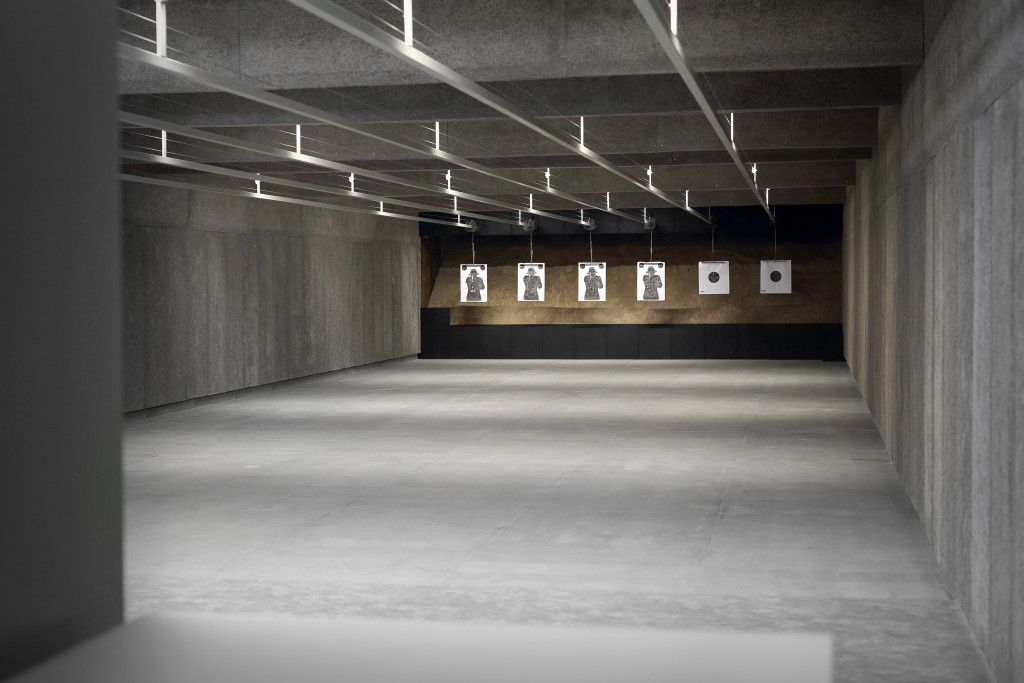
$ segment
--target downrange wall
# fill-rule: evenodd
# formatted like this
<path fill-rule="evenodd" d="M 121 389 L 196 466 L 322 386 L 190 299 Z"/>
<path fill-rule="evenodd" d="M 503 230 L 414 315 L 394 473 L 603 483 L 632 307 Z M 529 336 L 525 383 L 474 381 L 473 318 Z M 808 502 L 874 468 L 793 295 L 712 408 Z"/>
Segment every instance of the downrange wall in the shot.
<path fill-rule="evenodd" d="M 654 209 L 653 255 L 667 266 L 663 301 L 636 301 L 636 262 L 651 260 L 652 235 L 639 223 L 597 213 L 597 227 L 592 236 L 594 260 L 607 263 L 605 302 L 577 301 L 577 264 L 590 258 L 590 236 L 579 225 L 540 218 L 533 242 L 533 259 L 547 266 L 544 302 L 517 301 L 518 263 L 530 260 L 529 236 L 519 227 L 483 222 L 474 242 L 477 262 L 488 264 L 488 302 L 459 303 L 459 267 L 472 259 L 469 237 L 462 231 L 424 224 L 422 358 L 623 358 L 628 359 L 759 358 L 842 360 L 842 205 L 778 206 L 777 253 L 774 229 L 759 206 L 715 208 L 714 251 L 711 227 L 677 209 Z M 792 259 L 794 288 L 789 295 L 764 295 L 759 292 L 760 259 Z M 698 261 L 723 259 L 730 263 L 730 295 L 699 296 Z"/>
<path fill-rule="evenodd" d="M 124 410 L 132 411 L 419 353 L 419 243 L 416 223 L 252 199 L 123 182 L 124 316 Z"/>
<path fill-rule="evenodd" d="M 872 161 L 859 166 L 857 188 L 848 191 L 844 239 L 844 313 L 846 356 L 891 453 L 900 476 L 929 533 L 951 594 L 960 602 L 998 682 L 1024 682 L 1024 304 L 1024 70 L 1024 3 L 987 0 L 980 2 L 925 3 L 928 50 L 921 70 L 905 76 L 903 105 L 880 116 L 879 147 Z"/>

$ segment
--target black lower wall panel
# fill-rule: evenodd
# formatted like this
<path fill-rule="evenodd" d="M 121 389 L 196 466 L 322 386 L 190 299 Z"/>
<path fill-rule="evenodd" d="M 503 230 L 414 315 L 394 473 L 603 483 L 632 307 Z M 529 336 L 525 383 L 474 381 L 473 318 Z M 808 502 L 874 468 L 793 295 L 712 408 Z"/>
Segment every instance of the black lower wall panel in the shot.
<path fill-rule="evenodd" d="M 679 324 L 671 326 L 671 359 L 703 359 L 705 351 L 705 325 L 699 324 L 690 325 Z"/>
<path fill-rule="evenodd" d="M 772 326 L 765 324 L 741 324 L 737 326 L 738 358 L 749 359 L 772 359 Z"/>
<path fill-rule="evenodd" d="M 451 328 L 447 325 L 442 326 L 438 325 L 425 325 L 421 327 L 421 350 L 419 356 L 423 358 L 436 359 L 449 357 L 449 331 Z"/>
<path fill-rule="evenodd" d="M 607 325 L 607 358 L 614 359 L 637 359 L 639 355 L 639 340 L 638 325 Z"/>
<path fill-rule="evenodd" d="M 480 330 L 480 343 L 479 352 L 481 358 L 506 359 L 511 358 L 511 344 L 510 331 L 511 325 L 481 325 Z"/>
<path fill-rule="evenodd" d="M 738 324 L 711 324 L 705 326 L 705 344 L 704 357 L 708 359 L 738 359 Z"/>
<path fill-rule="evenodd" d="M 707 324 L 652 325 L 449 325 L 449 309 L 424 309 L 421 319 L 421 358 L 622 359 L 758 359 L 843 361 L 843 333 L 841 324 Z"/>
<path fill-rule="evenodd" d="M 573 357 L 577 359 L 604 359 L 609 358 L 607 344 L 607 325 L 573 325 Z"/>
<path fill-rule="evenodd" d="M 481 344 L 480 325 L 458 325 L 449 327 L 449 357 L 455 359 L 481 359 Z"/>
<path fill-rule="evenodd" d="M 807 326 L 798 324 L 778 324 L 771 326 L 771 358 L 785 360 L 797 360 L 806 359 L 807 355 L 805 349 L 805 339 L 807 335 Z"/>
<path fill-rule="evenodd" d="M 806 355 L 811 358 L 820 358 L 824 361 L 835 362 L 845 361 L 843 349 L 843 332 L 841 324 L 823 324 L 816 326 L 813 334 L 809 333 L 806 340 Z"/>
<path fill-rule="evenodd" d="M 543 359 L 543 330 L 541 325 L 510 325 L 510 358 L 517 359 Z"/>
<path fill-rule="evenodd" d="M 557 325 L 543 325 L 543 359 L 572 359 L 574 355 L 574 337 L 573 326 Z"/>
<path fill-rule="evenodd" d="M 438 325 L 446 326 L 450 325 L 450 308 L 421 308 L 421 326 Z"/>
<path fill-rule="evenodd" d="M 639 359 L 643 360 L 666 359 L 672 358 L 672 326 L 666 325 L 642 325 L 638 327 Z"/>

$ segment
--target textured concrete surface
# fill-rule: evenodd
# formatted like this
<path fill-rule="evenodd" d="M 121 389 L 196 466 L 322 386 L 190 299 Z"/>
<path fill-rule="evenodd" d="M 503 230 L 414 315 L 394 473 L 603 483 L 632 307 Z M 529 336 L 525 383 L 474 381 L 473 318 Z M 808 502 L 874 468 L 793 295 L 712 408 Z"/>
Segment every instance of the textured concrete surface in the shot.
<path fill-rule="evenodd" d="M 743 112 L 736 115 L 736 131 L 746 149 L 811 148 L 854 148 L 874 145 L 876 141 L 876 109 L 868 107 L 830 110 L 796 110 L 761 112 Z M 720 151 L 721 144 L 701 113 L 685 112 L 676 114 L 650 114 L 624 117 L 594 116 L 587 119 L 585 125 L 588 147 L 602 154 L 629 154 L 663 150 L 684 151 Z M 445 120 L 441 132 L 443 150 L 465 157 L 494 158 L 565 154 L 565 148 L 509 119 Z M 421 156 L 392 145 L 384 145 L 363 135 L 322 124 L 307 124 L 302 128 L 307 139 L 303 147 L 305 152 L 343 161 L 373 161 L 417 158 Z M 219 132 L 242 140 L 294 148 L 294 128 L 283 126 L 233 126 L 217 128 Z M 181 150 L 208 162 L 265 160 L 264 155 L 232 149 L 208 148 L 197 149 L 193 147 Z M 433 144 L 433 122 L 372 124 L 382 131 Z M 141 131 L 142 137 L 128 131 L 125 144 L 159 148 L 159 140 L 153 140 L 151 131 Z M 563 118 L 547 122 L 571 135 L 574 123 Z"/>
<path fill-rule="evenodd" d="M 4 69 L 3 86 L 18 94 L 18 104 L 3 107 L 0 141 L 7 166 L 0 192 L 4 231 L 0 255 L 0 326 L 4 352 L 0 360 L 0 676 L 5 681 L 11 674 L 119 624 L 122 617 L 122 533 L 120 421 L 120 260 L 116 170 L 115 69 L 110 27 L 115 18 L 115 2 L 104 0 L 61 7 L 57 22 L 53 6 L 0 3 L 0 59 L 15 68 Z"/>
<path fill-rule="evenodd" d="M 282 0 L 202 2 L 183 0 L 171 7 L 171 56 L 188 64 L 288 96 L 326 112 L 316 122 L 263 105 L 170 79 L 158 67 L 122 64 L 122 108 L 196 126 L 212 126 L 247 140 L 294 150 L 294 124 L 303 124 L 303 150 L 312 154 L 415 175 L 436 187 L 445 187 L 443 175 L 454 163 L 322 124 L 334 112 L 363 121 L 389 136 L 433 144 L 433 122 L 441 122 L 439 148 L 488 166 L 518 170 L 539 184 L 545 169 L 555 169 L 554 187 L 600 206 L 611 191 L 614 207 L 667 207 L 674 203 L 644 191 L 647 167 L 654 165 L 654 185 L 668 193 L 691 191 L 691 206 L 747 206 L 760 202 L 743 179 L 630 0 L 495 3 L 484 0 L 416 2 L 417 35 L 425 51 L 464 76 L 496 92 L 571 139 L 580 137 L 579 117 L 586 117 L 585 145 L 638 177 L 639 187 L 593 167 L 584 157 L 417 71 Z M 923 19 L 919 1 L 756 2 L 691 0 L 680 7 L 683 45 L 711 105 L 723 115 L 735 115 L 736 143 L 747 166 L 758 164 L 760 188 L 771 188 L 773 205 L 842 204 L 854 175 L 853 160 L 866 158 L 876 141 L 877 106 L 899 104 L 902 68 L 920 63 Z M 254 172 L 308 174 L 294 164 L 269 164 L 259 154 L 185 144 L 172 136 L 170 154 L 241 165 Z M 525 210 L 529 204 L 523 186 L 480 179 L 477 173 L 456 169 L 455 188 L 492 196 L 503 205 Z M 153 152 L 158 147 L 152 131 L 127 132 L 124 145 Z M 125 12 L 122 30 L 144 36 L 153 30 L 144 20 Z M 539 200 L 544 211 L 579 208 L 571 199 Z M 358 189 L 410 196 L 410 190 L 360 182 Z M 132 172 L 160 173 L 157 164 L 126 163 Z M 420 203 L 447 208 L 451 199 L 441 194 Z M 344 184 L 341 177 L 316 173 L 316 179 L 333 186 Z M 382 2 L 373 21 L 381 25 L 392 8 Z M 122 38 L 144 50 L 153 46 L 123 32 Z M 347 10 L 374 12 L 364 3 L 346 3 Z M 130 5 L 146 15 L 153 7 L 141 0 Z"/>
<path fill-rule="evenodd" d="M 577 263 L 590 260 L 587 236 L 580 230 L 578 236 L 535 236 L 533 261 L 546 263 L 545 301 L 534 303 L 517 301 L 518 262 L 530 262 L 528 237 L 483 237 L 476 240 L 477 262 L 489 264 L 488 301 L 483 304 L 459 304 L 459 264 L 471 262 L 469 240 L 445 238 L 443 256 L 427 307 L 451 308 L 453 324 L 627 324 L 720 323 L 841 323 L 842 268 L 839 230 L 822 227 L 820 242 L 809 244 L 780 230 L 779 257 L 793 260 L 793 294 L 782 297 L 759 294 L 760 260 L 774 255 L 770 230 L 755 235 L 720 228 L 716 232 L 716 249 L 712 255 L 709 227 L 700 235 L 654 234 L 654 260 L 667 263 L 663 301 L 636 301 L 636 263 L 650 260 L 649 235 L 594 235 L 594 260 L 607 262 L 606 302 L 578 302 Z M 698 295 L 698 262 L 702 260 L 729 260 L 731 294 L 718 296 Z"/>
<path fill-rule="evenodd" d="M 428 54 L 471 79 L 481 81 L 671 72 L 671 67 L 633 3 L 628 0 L 531 0 L 496 4 L 488 0 L 474 0 L 455 4 L 441 0 L 422 0 L 416 3 L 417 39 Z M 681 36 L 694 68 L 700 71 L 746 71 L 787 69 L 868 67 L 921 63 L 921 4 L 907 0 L 845 0 L 824 4 L 811 0 L 774 3 L 769 8 L 742 0 L 691 0 L 680 3 Z M 276 0 L 206 2 L 177 0 L 167 13 L 170 28 L 169 46 L 198 66 L 210 66 L 227 73 L 243 73 L 253 84 L 269 84 L 279 88 L 305 88 L 429 82 L 422 74 L 289 3 Z M 175 80 L 122 64 L 121 92 L 193 91 Z M 151 39 L 153 25 L 124 14 L 122 28 Z M 373 12 L 393 25 L 401 26 L 400 14 L 381 2 L 373 4 Z M 125 1 L 122 6 L 152 18 L 152 4 L 143 0 Z M 359 6 L 351 3 L 344 7 L 359 14 Z"/>
<path fill-rule="evenodd" d="M 836 682 L 981 683 L 990 680 L 962 615 L 942 588 L 930 546 L 846 365 L 815 362 L 437 361 L 408 360 L 357 369 L 345 374 L 130 423 L 125 428 L 128 607 L 129 617 L 164 611 L 654 627 L 720 630 L 829 632 L 836 638 Z"/>
<path fill-rule="evenodd" d="M 705 74 L 723 110 L 801 109 L 895 105 L 900 103 L 900 67 L 756 72 L 730 72 Z M 517 102 L 533 115 L 571 117 L 696 111 L 698 106 L 675 73 L 546 79 L 511 82 L 486 82 L 481 85 Z M 432 121 L 446 119 L 485 119 L 503 116 L 495 110 L 441 83 L 284 90 L 278 94 L 361 122 Z M 282 125 L 308 122 L 303 117 L 218 92 L 167 93 L 158 98 L 143 94 L 121 96 L 120 101 L 125 110 L 190 126 L 259 125 Z"/>
<path fill-rule="evenodd" d="M 131 411 L 417 353 L 419 348 L 419 244 L 415 224 L 295 206 L 127 183 L 123 185 L 125 411 Z"/>
<path fill-rule="evenodd" d="M 849 192 L 846 299 L 848 358 L 889 447 L 901 477 L 933 541 L 947 588 L 962 606 L 998 681 L 1024 682 L 1024 454 L 1020 432 L 1024 411 L 1024 317 L 1020 314 L 1024 285 L 1024 242 L 1021 238 L 1021 198 L 1024 194 L 1024 84 L 1020 67 L 1024 60 L 1024 7 L 1018 2 L 936 3 L 928 23 L 930 47 L 920 72 L 908 74 L 903 107 L 882 116 L 878 158 L 859 168 L 857 191 Z"/>

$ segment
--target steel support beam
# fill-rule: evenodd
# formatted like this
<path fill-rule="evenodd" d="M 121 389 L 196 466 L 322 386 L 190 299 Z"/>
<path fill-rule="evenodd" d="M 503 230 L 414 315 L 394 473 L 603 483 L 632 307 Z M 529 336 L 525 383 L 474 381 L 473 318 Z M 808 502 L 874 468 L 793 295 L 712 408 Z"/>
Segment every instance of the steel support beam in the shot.
<path fill-rule="evenodd" d="M 169 122 L 120 111 L 119 120 L 124 123 L 143 128 L 162 130 L 203 141 L 287 160 L 300 162 L 344 173 L 353 173 L 363 178 L 414 188 L 431 195 L 441 195 L 460 198 L 513 211 L 523 211 L 531 214 L 583 225 L 587 222 L 539 210 L 528 210 L 522 206 L 456 190 L 436 186 L 410 179 L 378 172 L 301 153 L 293 152 L 257 142 L 245 141 L 204 130 L 191 128 Z"/>
<path fill-rule="evenodd" d="M 718 114 L 712 109 L 684 55 L 682 46 L 663 15 L 659 0 L 634 0 L 634 3 L 650 27 L 656 38 L 684 82 L 731 158 L 739 169 L 750 188 L 756 196 L 759 203 L 768 215 L 771 222 L 775 223 L 775 218 L 745 164 L 740 158 L 736 146 L 719 121 Z"/>
<path fill-rule="evenodd" d="M 375 210 L 354 208 L 309 200 L 222 187 L 162 179 L 124 173 L 119 173 L 118 178 L 123 181 L 134 182 L 183 189 L 208 192 L 218 194 L 274 201 L 342 212 L 385 217 L 420 222 L 425 222 L 465 228 L 467 224 L 435 219 L 422 218 L 417 216 Z"/>
<path fill-rule="evenodd" d="M 292 4 L 303 9 L 337 27 L 403 61 L 417 69 L 453 87 L 523 125 L 546 138 L 579 155 L 598 166 L 671 204 L 696 216 L 705 222 L 710 223 L 710 219 L 671 197 L 651 184 L 626 173 L 622 168 L 565 133 L 536 118 L 522 107 L 498 95 L 447 67 L 420 50 L 403 42 L 329 0 L 287 0 Z"/>
<path fill-rule="evenodd" d="M 128 62 L 155 67 L 169 73 L 178 75 L 229 94 L 241 97 L 333 126 L 414 152 L 439 159 L 451 165 L 517 184 L 536 194 L 548 194 L 577 203 L 591 209 L 606 211 L 603 205 L 595 204 L 569 193 L 545 185 L 510 177 L 501 171 L 447 152 L 430 145 L 308 105 L 256 88 L 248 86 L 228 78 L 202 70 L 179 61 L 159 56 L 146 50 L 118 43 L 118 56 Z M 635 216 L 617 210 L 608 212 L 623 218 L 641 221 Z"/>
<path fill-rule="evenodd" d="M 159 164 L 253 181 L 258 181 L 272 185 L 278 185 L 374 202 L 385 202 L 392 205 L 406 207 L 422 211 L 434 212 L 445 211 L 443 207 L 404 200 L 380 195 L 376 195 L 329 186 L 320 185 L 244 171 L 171 157 L 151 154 L 130 150 L 121 150 L 121 158 L 148 163 Z M 525 224 L 518 221 L 484 214 L 459 211 L 457 216 L 521 226 Z"/>

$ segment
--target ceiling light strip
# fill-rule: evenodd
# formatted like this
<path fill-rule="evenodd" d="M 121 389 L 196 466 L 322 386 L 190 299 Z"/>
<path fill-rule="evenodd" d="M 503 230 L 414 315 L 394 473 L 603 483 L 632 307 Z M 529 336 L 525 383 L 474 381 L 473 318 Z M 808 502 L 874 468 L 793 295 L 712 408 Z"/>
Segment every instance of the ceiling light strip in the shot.
<path fill-rule="evenodd" d="M 441 159 L 454 165 L 539 192 L 544 192 L 589 208 L 600 209 L 601 205 L 555 188 L 547 188 L 541 184 L 520 179 L 440 149 L 439 139 L 440 135 L 439 126 L 435 126 L 435 146 L 415 140 L 283 97 L 273 93 L 246 85 L 225 77 L 205 71 L 179 61 L 157 55 L 152 52 L 129 45 L 118 43 L 118 56 L 126 61 L 154 67 L 215 89 L 330 125 L 417 153 Z M 636 221 L 636 217 L 624 212 L 612 212 L 622 218 Z"/>
<path fill-rule="evenodd" d="M 363 215 L 382 216 L 404 220 L 423 222 L 459 227 L 465 227 L 467 223 L 462 223 L 389 212 L 372 209 L 361 209 L 278 195 L 263 194 L 232 188 L 217 187 L 209 185 L 168 180 L 124 173 L 118 173 L 118 179 L 124 181 L 155 185 L 190 190 L 201 191 L 219 194 L 280 202 Z"/>
<path fill-rule="evenodd" d="M 383 196 L 348 190 L 336 187 L 320 185 L 244 171 L 171 157 L 165 157 L 132 150 L 120 150 L 121 157 L 135 161 L 160 164 L 231 177 L 307 190 L 340 196 L 377 202 L 384 201 L 392 205 L 403 206 L 423 211 L 432 212 L 444 211 L 442 207 Z M 513 225 L 523 225 L 520 221 L 483 214 L 461 212 L 462 216 Z"/>
<path fill-rule="evenodd" d="M 127 124 L 151 129 L 164 130 L 188 137 L 215 144 L 292 161 L 296 161 L 387 183 L 413 188 L 432 195 L 457 196 L 466 200 L 477 202 L 509 210 L 520 210 L 521 206 L 456 190 L 449 190 L 403 177 L 386 174 L 306 154 L 302 154 L 258 142 L 246 141 L 205 130 L 192 128 L 153 118 L 121 111 L 118 115 L 120 121 Z M 562 221 L 566 220 L 565 216 L 536 210 L 534 214 Z"/>
<path fill-rule="evenodd" d="M 697 81 L 695 75 L 686 60 L 682 46 L 677 37 L 666 23 L 658 4 L 659 0 L 633 0 L 675 68 L 681 77 L 722 144 L 738 168 L 742 176 L 773 223 L 775 218 L 750 175 L 746 166 L 740 158 L 735 145 L 724 129 Z"/>
<path fill-rule="evenodd" d="M 337 5 L 329 0 L 287 0 L 292 4 L 305 10 L 360 39 L 392 55 L 529 128 L 542 136 L 579 155 L 609 172 L 651 193 L 674 206 L 688 211 L 706 222 L 711 222 L 708 218 L 676 201 L 666 193 L 633 177 L 616 164 L 582 144 L 571 136 L 535 118 L 526 110 L 445 66 L 420 50 L 408 45 Z M 630 216 L 630 220 L 640 220 L 635 216 Z M 599 205 L 590 208 L 605 209 Z"/>

